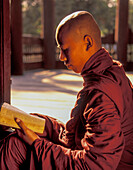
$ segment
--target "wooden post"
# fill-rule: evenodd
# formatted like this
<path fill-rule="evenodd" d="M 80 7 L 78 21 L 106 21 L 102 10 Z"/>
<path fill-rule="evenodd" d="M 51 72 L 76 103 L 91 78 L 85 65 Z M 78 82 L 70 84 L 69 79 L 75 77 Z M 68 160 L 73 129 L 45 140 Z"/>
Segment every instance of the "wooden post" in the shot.
<path fill-rule="evenodd" d="M 116 16 L 115 33 L 115 41 L 117 44 L 117 53 L 118 59 L 123 65 L 126 70 L 127 62 L 127 52 L 128 36 L 128 6 L 129 0 L 117 0 L 117 5 Z"/>
<path fill-rule="evenodd" d="M 54 26 L 54 0 L 43 0 L 43 29 L 44 45 L 44 68 L 49 69 L 54 69 L 55 67 L 56 62 L 55 53 L 55 43 Z"/>
<path fill-rule="evenodd" d="M 0 106 L 5 100 L 5 102 L 10 103 L 10 67 L 10 52 L 11 54 L 10 45 L 10 30 L 9 13 L 9 0 L 1 0 L 0 3 Z"/>
<path fill-rule="evenodd" d="M 22 17 L 21 0 L 12 0 L 11 3 L 11 52 L 12 50 L 11 57 L 11 66 L 12 74 L 18 75 L 22 75 L 23 73 L 23 66 L 22 49 Z"/>

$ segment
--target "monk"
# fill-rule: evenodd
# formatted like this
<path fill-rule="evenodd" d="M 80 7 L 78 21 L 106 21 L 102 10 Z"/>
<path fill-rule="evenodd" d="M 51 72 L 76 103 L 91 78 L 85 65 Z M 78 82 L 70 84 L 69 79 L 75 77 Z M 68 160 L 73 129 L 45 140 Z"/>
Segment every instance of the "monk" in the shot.
<path fill-rule="evenodd" d="M 11 134 L 0 142 L 0 169 L 3 170 L 9 169 L 10 170 L 26 169 L 37 170 L 42 169 L 53 170 L 51 169 L 63 170 L 67 169 L 72 170 L 116 170 L 129 170 L 133 169 L 133 95 L 132 84 L 126 76 L 122 65 L 119 61 L 114 61 L 107 51 L 102 47 L 100 30 L 94 18 L 89 12 L 83 11 L 78 11 L 66 16 L 59 24 L 56 31 L 56 39 L 58 46 L 60 49 L 60 60 L 70 69 L 77 73 L 81 74 L 83 78 L 83 87 L 77 95 L 77 100 L 74 107 L 71 112 L 71 117 L 65 125 L 57 120 L 51 117 L 38 114 L 32 114 L 46 119 L 46 126 L 43 135 L 36 134 L 25 126 L 24 122 L 17 118 L 15 120 L 21 129 Z"/>

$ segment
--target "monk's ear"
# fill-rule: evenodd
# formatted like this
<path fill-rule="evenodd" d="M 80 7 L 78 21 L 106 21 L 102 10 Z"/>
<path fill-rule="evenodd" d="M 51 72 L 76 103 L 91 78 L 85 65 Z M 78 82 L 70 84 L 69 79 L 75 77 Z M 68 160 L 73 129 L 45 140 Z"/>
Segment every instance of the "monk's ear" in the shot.
<path fill-rule="evenodd" d="M 84 40 L 86 47 L 86 51 L 88 51 L 91 46 L 92 48 L 93 42 L 91 36 L 87 35 L 84 36 Z"/>

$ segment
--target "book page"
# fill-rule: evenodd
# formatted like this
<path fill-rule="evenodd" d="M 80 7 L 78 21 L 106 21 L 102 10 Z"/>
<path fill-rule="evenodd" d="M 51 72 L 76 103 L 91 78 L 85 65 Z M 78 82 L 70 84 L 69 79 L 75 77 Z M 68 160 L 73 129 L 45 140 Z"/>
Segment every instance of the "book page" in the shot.
<path fill-rule="evenodd" d="M 39 133 L 43 133 L 45 125 L 45 119 L 37 117 L 38 116 L 35 116 L 28 114 L 21 110 L 7 103 L 4 103 L 1 108 L 0 115 L 0 124 L 6 126 L 16 128 L 20 128 L 15 121 L 14 118 L 18 118 L 22 120 L 27 127 L 35 132 Z"/>

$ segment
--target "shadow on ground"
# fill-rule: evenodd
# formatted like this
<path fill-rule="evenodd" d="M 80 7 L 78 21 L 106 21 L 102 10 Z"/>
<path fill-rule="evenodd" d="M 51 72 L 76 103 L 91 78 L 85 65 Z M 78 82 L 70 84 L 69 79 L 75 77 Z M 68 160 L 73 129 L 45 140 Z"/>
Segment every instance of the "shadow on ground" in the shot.
<path fill-rule="evenodd" d="M 44 91 L 42 92 L 49 91 L 54 91 L 66 93 L 69 93 L 73 95 L 76 95 L 79 89 L 81 89 L 82 85 L 82 79 L 80 75 L 68 70 L 36 70 L 32 71 L 28 71 L 22 76 L 12 76 L 12 90 L 27 91 Z"/>

